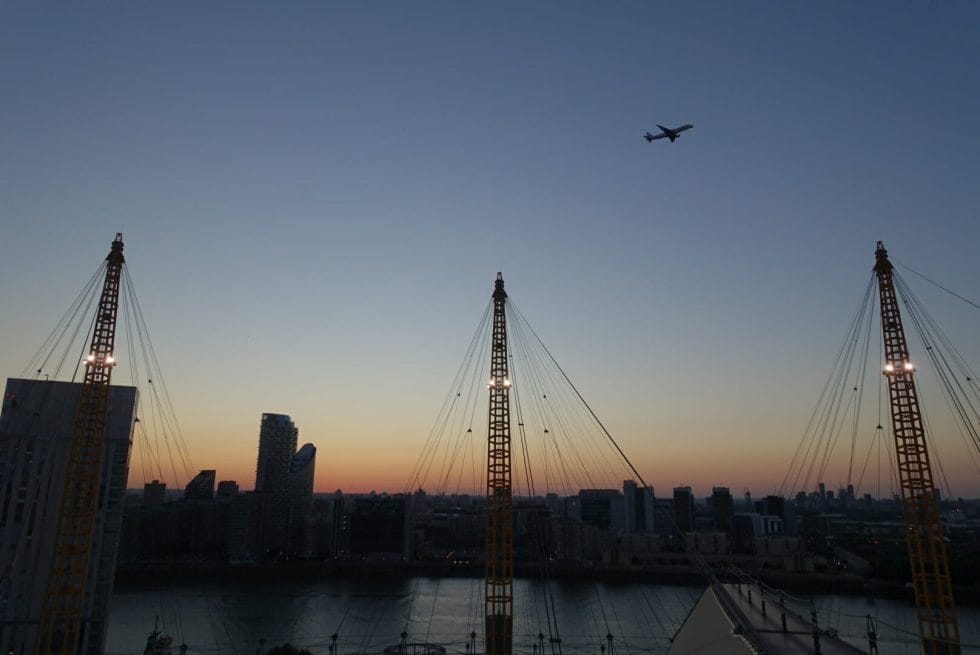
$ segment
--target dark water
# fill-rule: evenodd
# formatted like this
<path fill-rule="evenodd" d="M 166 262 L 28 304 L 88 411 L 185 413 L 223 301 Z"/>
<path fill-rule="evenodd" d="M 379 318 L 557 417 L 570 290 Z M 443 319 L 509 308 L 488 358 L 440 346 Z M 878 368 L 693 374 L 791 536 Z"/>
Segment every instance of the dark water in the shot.
<path fill-rule="evenodd" d="M 410 579 L 318 580 L 314 582 L 216 581 L 162 583 L 154 586 L 117 585 L 112 601 L 107 654 L 140 653 L 156 619 L 174 639 L 174 644 L 188 643 L 190 653 L 256 653 L 262 639 L 266 649 L 288 642 L 316 653 L 326 653 L 333 633 L 338 633 L 338 655 L 378 653 L 399 642 L 403 630 L 409 642 L 433 642 L 446 646 L 448 653 L 465 653 L 469 633 L 481 634 L 483 580 L 459 578 L 444 579 L 419 577 Z M 546 590 L 553 599 L 563 653 L 600 655 L 607 634 L 612 634 L 614 655 L 663 653 L 703 589 L 662 585 L 554 582 Z M 877 618 L 880 652 L 918 654 L 914 608 L 899 601 L 881 600 L 871 603 L 860 597 L 815 596 L 820 624 L 837 629 L 841 637 L 867 650 L 866 614 Z M 532 654 L 540 632 L 545 635 L 545 647 L 550 653 L 549 616 L 544 603 L 545 588 L 540 582 L 515 581 L 515 652 Z M 963 644 L 980 644 L 980 608 L 960 608 L 959 619 Z M 980 653 L 980 647 L 967 647 L 964 652 Z M 484 649 L 478 636 L 477 652 Z M 809 609 L 809 599 L 800 605 Z"/>

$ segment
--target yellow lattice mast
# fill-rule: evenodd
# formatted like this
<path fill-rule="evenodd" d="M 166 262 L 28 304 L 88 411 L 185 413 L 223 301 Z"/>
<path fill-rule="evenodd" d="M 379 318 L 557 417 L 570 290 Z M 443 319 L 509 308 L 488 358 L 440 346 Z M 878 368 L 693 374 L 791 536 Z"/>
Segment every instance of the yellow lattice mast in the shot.
<path fill-rule="evenodd" d="M 885 359 L 884 373 L 888 381 L 892 427 L 895 440 L 901 489 L 903 515 L 923 653 L 931 654 L 960 653 L 960 640 L 939 507 L 914 380 L 915 369 L 910 360 L 892 274 L 893 268 L 881 241 L 877 243 L 875 272 L 878 280 Z"/>
<path fill-rule="evenodd" d="M 506 295 L 502 277 L 499 272 L 495 283 L 490 378 L 488 384 L 489 391 L 488 450 L 485 568 L 485 633 L 486 655 L 511 655 L 513 638 L 513 541 L 510 420 L 508 360 L 505 305 Z"/>
<path fill-rule="evenodd" d="M 57 521 L 52 568 L 47 583 L 39 626 L 38 652 L 44 655 L 58 654 L 75 655 L 80 647 L 82 617 L 103 459 L 111 371 L 115 363 L 113 356 L 122 267 L 124 262 L 122 235 L 117 233 L 108 256 L 104 283 L 96 315 L 90 348 L 84 360 L 85 371 L 73 424 L 69 454 Z"/>

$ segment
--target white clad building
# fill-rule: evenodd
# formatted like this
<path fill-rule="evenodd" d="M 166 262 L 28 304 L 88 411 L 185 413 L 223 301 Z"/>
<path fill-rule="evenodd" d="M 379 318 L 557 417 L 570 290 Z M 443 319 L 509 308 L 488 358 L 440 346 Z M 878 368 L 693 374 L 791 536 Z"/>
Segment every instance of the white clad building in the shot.
<path fill-rule="evenodd" d="M 70 445 L 70 440 L 81 384 L 11 378 L 7 381 L 0 418 L 0 626 L 0 652 L 30 653 L 36 651 L 39 619 L 52 563 L 58 512 Z M 97 655 L 104 651 L 110 597 L 117 557 L 137 393 L 135 387 L 111 386 L 98 500 L 83 615 L 81 653 Z"/>

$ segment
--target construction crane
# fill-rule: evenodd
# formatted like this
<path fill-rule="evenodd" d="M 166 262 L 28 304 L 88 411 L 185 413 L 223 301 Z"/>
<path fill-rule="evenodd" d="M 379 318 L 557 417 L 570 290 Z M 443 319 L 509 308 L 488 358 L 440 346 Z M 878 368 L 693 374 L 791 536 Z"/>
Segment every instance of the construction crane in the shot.
<path fill-rule="evenodd" d="M 491 369 L 489 383 L 488 451 L 485 568 L 485 637 L 486 655 L 511 655 L 513 640 L 513 567 L 514 563 L 512 506 L 510 413 L 509 392 L 511 384 L 508 374 L 508 357 L 505 302 L 507 297 L 502 276 L 499 272 L 495 282 L 492 332 Z"/>
<path fill-rule="evenodd" d="M 892 428 L 896 446 L 905 530 L 917 611 L 919 633 L 924 653 L 929 655 L 960 653 L 960 641 L 938 500 L 934 483 L 914 378 L 915 367 L 910 360 L 893 279 L 893 269 L 882 242 L 877 241 L 875 270 L 878 282 L 885 361 L 883 372 L 888 382 Z"/>
<path fill-rule="evenodd" d="M 42 655 L 77 655 L 83 637 L 82 620 L 104 452 L 110 378 L 115 363 L 114 347 L 122 268 L 124 263 L 122 234 L 117 233 L 106 260 L 105 280 L 95 318 L 90 347 L 83 361 L 85 370 L 73 423 L 69 453 L 57 520 L 51 572 L 47 581 L 39 625 L 38 652 Z"/>

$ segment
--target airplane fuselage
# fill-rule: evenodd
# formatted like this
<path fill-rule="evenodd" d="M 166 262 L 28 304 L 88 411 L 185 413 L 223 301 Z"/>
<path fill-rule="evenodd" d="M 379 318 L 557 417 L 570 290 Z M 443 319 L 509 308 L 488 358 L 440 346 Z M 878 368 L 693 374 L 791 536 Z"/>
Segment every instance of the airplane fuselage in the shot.
<path fill-rule="evenodd" d="M 661 134 L 655 135 L 648 132 L 643 136 L 649 143 L 656 139 L 667 138 L 672 142 L 676 140 L 681 132 L 693 128 L 693 124 L 687 124 L 674 128 L 668 128 L 661 125 L 656 126 L 661 129 Z"/>

